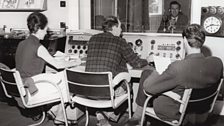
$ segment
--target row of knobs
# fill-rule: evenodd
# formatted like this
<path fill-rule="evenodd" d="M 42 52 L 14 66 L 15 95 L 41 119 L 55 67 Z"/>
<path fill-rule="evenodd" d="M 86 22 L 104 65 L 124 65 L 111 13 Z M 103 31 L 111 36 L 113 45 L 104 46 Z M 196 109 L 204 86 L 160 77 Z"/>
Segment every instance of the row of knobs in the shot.
<path fill-rule="evenodd" d="M 215 14 L 222 14 L 220 15 L 224 14 L 224 7 L 218 6 L 211 6 L 207 7 L 202 7 L 202 13 L 206 13 Z"/>

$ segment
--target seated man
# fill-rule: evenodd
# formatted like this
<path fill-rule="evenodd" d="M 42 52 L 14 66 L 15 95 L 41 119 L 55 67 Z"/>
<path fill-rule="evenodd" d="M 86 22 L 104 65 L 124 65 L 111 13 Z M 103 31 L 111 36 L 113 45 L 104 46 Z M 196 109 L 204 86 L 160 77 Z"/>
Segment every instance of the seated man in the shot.
<path fill-rule="evenodd" d="M 184 28 L 185 28 L 189 21 L 188 22 L 188 17 L 181 12 L 181 4 L 176 1 L 172 1 L 170 4 L 170 10 L 169 8 L 170 15 L 163 15 L 162 20 L 160 26 L 158 30 L 158 32 L 175 33 L 182 32 Z"/>
<path fill-rule="evenodd" d="M 102 25 L 104 32 L 92 36 L 89 41 L 88 47 L 88 51 L 85 71 L 92 72 L 104 72 L 108 71 L 112 72 L 114 78 L 117 74 L 118 74 L 122 72 L 128 72 L 127 63 L 128 63 L 134 68 L 141 68 L 145 66 L 148 66 L 148 61 L 145 59 L 141 59 L 137 56 L 129 45 L 126 41 L 126 40 L 120 37 L 122 29 L 121 28 L 121 24 L 120 20 L 116 17 L 112 16 L 108 16 L 105 20 Z M 97 112 L 98 125 L 103 126 L 110 126 L 109 122 L 102 116 L 103 112 Z M 115 92 L 115 96 L 119 96 L 123 93 L 125 93 L 125 85 L 122 84 L 116 88 Z M 115 115 L 111 113 L 103 113 L 109 118 L 113 118 L 111 119 L 116 120 L 118 116 Z"/>
<path fill-rule="evenodd" d="M 152 72 L 150 76 L 147 77 L 148 72 L 144 71 L 142 74 L 143 77 L 141 79 L 136 102 L 138 106 L 132 118 L 126 124 L 126 126 L 136 125 L 139 123 L 142 113 L 142 108 L 144 104 L 145 98 L 143 91 L 143 87 L 146 92 L 151 94 L 155 96 L 152 104 L 155 112 L 158 117 L 164 120 L 170 121 L 174 120 L 179 119 L 180 115 L 179 111 L 179 104 L 174 101 L 170 98 L 166 96 L 160 94 L 168 91 L 172 91 L 182 96 L 185 88 L 201 89 L 216 86 L 223 75 L 223 63 L 219 58 L 211 56 L 212 57 L 205 57 L 201 52 L 201 48 L 205 40 L 205 33 L 200 25 L 196 24 L 193 24 L 184 29 L 182 35 L 184 40 L 184 44 L 187 55 L 185 59 L 171 63 L 165 71 L 160 75 L 155 71 Z M 202 106 L 206 108 L 206 104 Z"/>

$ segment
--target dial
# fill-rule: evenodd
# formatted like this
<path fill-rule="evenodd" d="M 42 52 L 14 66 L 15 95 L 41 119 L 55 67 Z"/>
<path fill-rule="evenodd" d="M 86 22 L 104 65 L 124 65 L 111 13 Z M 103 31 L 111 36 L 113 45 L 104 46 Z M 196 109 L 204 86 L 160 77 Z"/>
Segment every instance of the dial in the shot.
<path fill-rule="evenodd" d="M 219 14 L 223 15 L 222 14 L 224 13 L 224 8 L 220 6 L 217 8 L 218 15 Z"/>
<path fill-rule="evenodd" d="M 207 17 L 204 21 L 203 26 L 206 31 L 207 32 L 211 34 L 218 32 L 222 24 L 222 20 L 214 16 L 209 16 L 211 17 Z"/>

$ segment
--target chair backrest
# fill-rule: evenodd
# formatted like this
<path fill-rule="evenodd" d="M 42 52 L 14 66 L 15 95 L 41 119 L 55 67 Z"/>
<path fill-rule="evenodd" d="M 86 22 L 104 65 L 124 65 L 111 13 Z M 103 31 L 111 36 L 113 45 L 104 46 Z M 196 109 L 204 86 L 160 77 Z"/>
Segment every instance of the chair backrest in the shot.
<path fill-rule="evenodd" d="M 26 90 L 25 92 L 24 86 L 22 82 L 22 80 L 18 71 L 16 70 L 7 70 L 3 68 L 0 68 L 1 78 L 1 83 L 4 91 L 7 97 L 11 98 L 14 97 L 21 97 L 23 102 L 25 103 L 24 98 L 25 94 L 26 96 Z"/>
<path fill-rule="evenodd" d="M 66 69 L 65 71 L 67 78 L 68 88 L 69 92 L 75 95 L 87 96 L 91 98 L 98 98 L 111 99 L 111 95 L 112 73 L 110 72 L 91 72 L 75 71 Z"/>
<path fill-rule="evenodd" d="M 210 112 L 208 113 L 212 112 L 213 108 L 214 108 L 215 102 L 218 96 L 223 82 L 223 77 L 218 84 L 214 86 L 202 89 L 194 89 L 192 92 L 192 96 L 189 101 L 190 103 L 189 107 L 189 111 L 202 112 Z M 200 106 L 203 105 L 203 107 Z"/>

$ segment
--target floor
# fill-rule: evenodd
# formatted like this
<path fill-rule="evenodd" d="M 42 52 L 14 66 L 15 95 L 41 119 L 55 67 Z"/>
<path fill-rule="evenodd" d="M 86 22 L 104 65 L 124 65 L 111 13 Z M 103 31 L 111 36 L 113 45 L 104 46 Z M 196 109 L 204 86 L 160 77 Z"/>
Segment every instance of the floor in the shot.
<path fill-rule="evenodd" d="M 35 122 L 30 117 L 26 117 L 27 114 L 23 114 L 25 113 L 20 111 L 19 110 L 15 105 L 13 102 L 8 102 L 8 103 L 0 101 L 0 126 L 26 126 Z M 224 122 L 224 117 L 222 116 L 212 115 L 214 116 L 210 116 L 210 117 L 206 123 L 207 124 L 202 126 L 223 126 Z M 117 123 L 111 122 L 110 122 L 112 126 L 124 126 L 124 122 L 126 122 L 128 118 L 128 114 L 123 114 L 123 115 Z M 54 126 L 54 124 L 52 120 L 49 120 L 47 118 L 41 126 Z M 95 117 L 94 116 L 90 116 L 90 121 L 89 126 L 95 126 L 97 122 Z M 85 122 L 85 118 L 83 117 L 77 122 L 79 123 L 73 126 L 84 126 Z M 160 126 L 163 124 L 157 124 L 154 126 Z M 32 114 L 36 113 L 34 112 L 36 111 L 32 111 Z"/>

